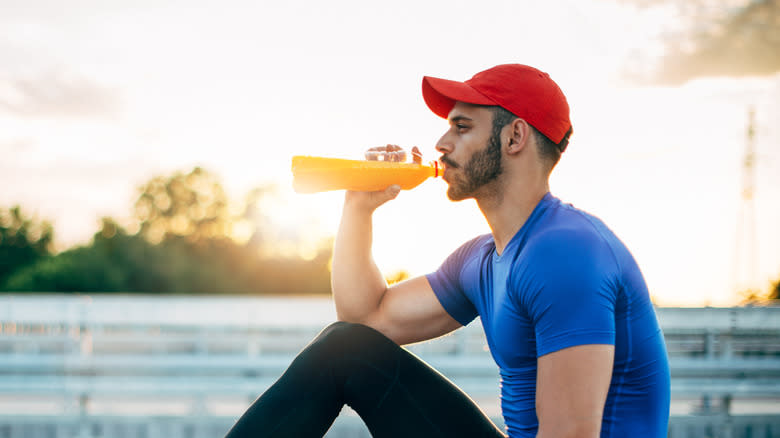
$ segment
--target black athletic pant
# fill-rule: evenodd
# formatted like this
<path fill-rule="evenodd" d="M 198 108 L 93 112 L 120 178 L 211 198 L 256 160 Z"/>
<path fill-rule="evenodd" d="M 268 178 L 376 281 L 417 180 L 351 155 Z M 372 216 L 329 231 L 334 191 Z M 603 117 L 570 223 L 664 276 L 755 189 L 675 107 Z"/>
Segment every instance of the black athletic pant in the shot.
<path fill-rule="evenodd" d="M 434 369 L 380 333 L 364 325 L 340 322 L 327 327 L 298 355 L 278 381 L 256 400 L 228 433 L 227 438 L 292 437 L 300 438 L 323 437 L 345 404 L 355 410 L 366 424 L 373 437 L 411 438 L 416 437 L 505 437 L 502 433 L 468 396 Z"/>

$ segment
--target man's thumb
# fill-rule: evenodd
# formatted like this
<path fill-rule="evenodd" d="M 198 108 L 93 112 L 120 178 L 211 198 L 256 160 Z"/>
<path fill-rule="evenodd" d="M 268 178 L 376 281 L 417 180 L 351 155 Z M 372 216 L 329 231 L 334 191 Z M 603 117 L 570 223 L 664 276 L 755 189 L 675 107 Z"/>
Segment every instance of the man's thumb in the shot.
<path fill-rule="evenodd" d="M 380 201 L 382 204 L 386 202 L 396 198 L 399 193 L 401 189 L 399 185 L 395 184 L 388 187 L 383 191 L 381 192 Z"/>

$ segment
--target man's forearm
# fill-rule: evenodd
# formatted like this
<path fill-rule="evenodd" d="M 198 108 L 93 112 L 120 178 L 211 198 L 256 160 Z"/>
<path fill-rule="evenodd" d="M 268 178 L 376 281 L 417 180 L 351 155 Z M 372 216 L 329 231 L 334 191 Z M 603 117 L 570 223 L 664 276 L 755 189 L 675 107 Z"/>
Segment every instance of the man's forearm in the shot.
<path fill-rule="evenodd" d="M 373 260 L 372 251 L 372 211 L 362 210 L 346 202 L 345 204 L 334 247 L 331 277 L 331 286 L 339 320 L 355 322 L 360 322 L 368 315 L 376 310 L 387 287 L 387 283 Z"/>

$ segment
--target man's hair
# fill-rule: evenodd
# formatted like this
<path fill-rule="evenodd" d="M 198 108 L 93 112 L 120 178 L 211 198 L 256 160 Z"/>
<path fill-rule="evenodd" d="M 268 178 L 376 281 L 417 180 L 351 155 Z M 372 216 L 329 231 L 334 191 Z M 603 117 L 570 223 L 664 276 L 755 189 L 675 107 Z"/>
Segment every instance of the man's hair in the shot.
<path fill-rule="evenodd" d="M 518 117 L 509 111 L 499 106 L 492 106 L 488 107 L 491 111 L 493 115 L 492 126 L 492 135 L 495 137 L 499 136 L 502 129 L 511 122 Z"/>
<path fill-rule="evenodd" d="M 571 127 L 564 136 L 560 143 L 556 144 L 546 136 L 537 130 L 535 127 L 531 126 L 536 139 L 539 154 L 541 158 L 551 164 L 551 169 L 557 164 L 560 159 L 562 153 L 566 148 L 572 131 Z M 504 127 L 518 117 L 509 111 L 499 106 L 491 106 L 490 108 L 493 114 L 492 132 L 493 136 L 498 136 Z"/>
<path fill-rule="evenodd" d="M 536 136 L 539 154 L 543 159 L 551 163 L 551 170 L 558 162 L 562 154 L 568 146 L 569 139 L 572 132 L 572 127 L 565 134 L 560 143 L 555 143 L 546 136 L 534 128 L 533 130 Z"/>

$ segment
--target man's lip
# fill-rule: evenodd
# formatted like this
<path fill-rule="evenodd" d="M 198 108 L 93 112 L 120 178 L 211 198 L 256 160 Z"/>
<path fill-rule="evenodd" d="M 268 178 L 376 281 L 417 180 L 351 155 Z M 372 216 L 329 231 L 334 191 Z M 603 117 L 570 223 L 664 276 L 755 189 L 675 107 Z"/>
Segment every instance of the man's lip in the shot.
<path fill-rule="evenodd" d="M 441 170 L 441 175 L 442 179 L 446 182 L 448 182 L 447 176 L 447 172 L 455 167 L 451 166 L 448 166 L 444 160 L 443 162 L 440 158 L 440 160 L 438 160 L 438 164 Z"/>
<path fill-rule="evenodd" d="M 446 165 L 442 164 L 441 178 L 446 182 L 448 182 L 447 174 L 448 170 L 450 170 Z"/>
<path fill-rule="evenodd" d="M 439 161 L 439 165 L 444 168 L 453 168 L 456 167 L 452 165 L 448 165 L 447 162 L 441 159 Z"/>

